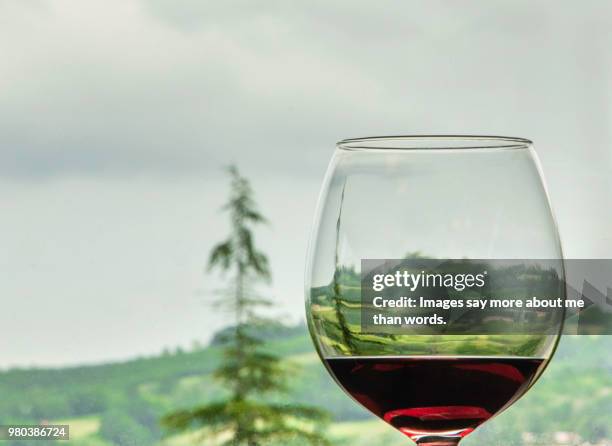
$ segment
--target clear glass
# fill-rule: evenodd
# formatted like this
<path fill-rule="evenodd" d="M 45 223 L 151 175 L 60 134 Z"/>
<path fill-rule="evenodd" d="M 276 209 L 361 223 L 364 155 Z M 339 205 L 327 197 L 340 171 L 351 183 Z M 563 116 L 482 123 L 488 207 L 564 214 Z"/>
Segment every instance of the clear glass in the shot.
<path fill-rule="evenodd" d="M 360 332 L 360 284 L 358 280 L 362 259 L 400 259 L 415 255 L 449 259 L 562 259 L 561 245 L 537 158 L 530 140 L 519 138 L 476 136 L 399 136 L 350 139 L 338 143 L 324 181 L 316 214 L 306 270 L 306 309 L 308 325 L 317 351 L 328 370 L 342 388 L 359 403 L 419 444 L 426 445 L 455 445 L 479 425 L 517 400 L 539 377 L 553 354 L 558 341 L 558 334 L 536 335 L 371 335 Z M 486 401 L 485 393 L 503 392 L 514 378 L 512 392 L 497 402 Z"/>

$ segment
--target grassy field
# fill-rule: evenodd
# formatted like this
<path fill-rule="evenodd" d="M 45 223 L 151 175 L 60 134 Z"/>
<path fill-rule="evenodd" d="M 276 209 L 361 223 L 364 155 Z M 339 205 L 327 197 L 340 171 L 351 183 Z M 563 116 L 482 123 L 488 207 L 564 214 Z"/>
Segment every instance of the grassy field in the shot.
<path fill-rule="evenodd" d="M 216 445 L 203 432 L 167 433 L 159 427 L 160 416 L 178 409 L 190 407 L 223 397 L 225 393 L 211 374 L 219 360 L 219 350 L 213 346 L 189 352 L 177 351 L 156 356 L 118 363 L 58 369 L 17 369 L 0 372 L 0 424 L 17 423 L 37 423 L 44 420 L 71 425 L 71 439 L 68 443 L 77 446 L 143 445 L 158 446 Z M 466 439 L 464 445 L 523 445 L 522 434 L 530 431 L 549 445 L 555 444 L 550 439 L 555 432 L 577 432 L 584 441 L 612 445 L 612 424 L 610 416 L 612 410 L 612 337 L 574 337 L 564 339 L 553 362 L 536 386 L 518 403 Z M 410 444 L 409 440 L 382 422 L 374 418 L 342 392 L 328 375 L 314 352 L 308 335 L 303 330 L 279 337 L 283 341 L 270 341 L 267 347 L 286 358 L 287 366 L 292 368 L 291 394 L 280 401 L 308 403 L 326 409 L 335 417 L 328 430 L 335 445 L 360 446 Z M 33 446 L 43 446 L 46 442 L 36 441 Z M 14 446 L 25 446 L 27 442 L 18 442 Z"/>

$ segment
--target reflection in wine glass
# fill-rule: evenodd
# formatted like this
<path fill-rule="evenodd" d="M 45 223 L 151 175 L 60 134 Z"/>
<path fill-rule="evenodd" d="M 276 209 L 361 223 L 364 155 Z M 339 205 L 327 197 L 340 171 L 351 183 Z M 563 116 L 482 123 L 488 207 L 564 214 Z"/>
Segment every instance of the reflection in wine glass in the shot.
<path fill-rule="evenodd" d="M 444 259 L 563 259 L 558 235 L 531 141 L 519 138 L 489 137 L 428 136 L 424 137 L 382 137 L 346 140 L 338 143 L 323 186 L 315 221 L 306 274 L 306 306 L 309 328 L 319 355 L 338 384 L 361 405 L 421 445 L 455 445 L 478 426 L 516 401 L 538 378 L 555 350 L 559 332 L 527 333 L 424 334 L 411 332 L 373 333 L 362 330 L 361 261 L 365 259 L 406 259 L 422 257 Z"/>

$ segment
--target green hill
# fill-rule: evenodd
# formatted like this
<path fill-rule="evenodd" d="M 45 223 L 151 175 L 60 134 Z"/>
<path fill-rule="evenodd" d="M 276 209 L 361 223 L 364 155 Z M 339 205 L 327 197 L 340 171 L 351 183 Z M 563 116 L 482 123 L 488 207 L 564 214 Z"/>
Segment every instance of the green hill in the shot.
<path fill-rule="evenodd" d="M 128 445 L 192 445 L 202 438 L 203 432 L 169 436 L 159 428 L 159 416 L 180 408 L 189 407 L 224 396 L 211 374 L 219 360 L 219 351 L 215 341 L 211 347 L 189 352 L 177 351 L 154 357 L 139 358 L 125 362 L 54 369 L 14 369 L 0 372 L 0 424 L 20 423 L 25 424 L 38 423 L 44 420 L 71 424 L 71 444 L 87 446 Z M 526 431 L 544 435 L 558 431 L 578 432 L 584 440 L 612 439 L 612 354 L 612 337 L 575 337 L 564 338 L 555 358 L 541 380 L 521 401 L 467 439 L 464 444 L 522 444 L 521 433 Z M 311 342 L 304 328 L 293 327 L 267 334 L 268 348 L 288 359 L 287 366 L 293 368 L 292 394 L 286 402 L 299 401 L 327 408 L 334 416 L 331 432 L 338 445 L 409 444 L 408 440 L 371 416 L 340 391 L 325 371 L 313 350 Z M 48 442 L 34 441 L 34 445 L 42 446 Z M 28 444 L 24 441 L 13 444 L 20 446 Z"/>

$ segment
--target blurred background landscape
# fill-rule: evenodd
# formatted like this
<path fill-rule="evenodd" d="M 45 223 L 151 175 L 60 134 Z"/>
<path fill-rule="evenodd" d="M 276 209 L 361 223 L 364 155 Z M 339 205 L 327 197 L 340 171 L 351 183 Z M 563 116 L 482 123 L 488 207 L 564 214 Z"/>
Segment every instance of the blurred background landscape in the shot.
<path fill-rule="evenodd" d="M 298 401 L 326 409 L 333 415 L 329 430 L 335 445 L 406 444 L 407 440 L 363 411 L 335 386 L 316 357 L 303 324 L 303 270 L 307 242 L 318 191 L 335 142 L 342 138 L 386 134 L 498 134 L 531 138 L 542 161 L 567 258 L 609 258 L 612 253 L 612 175 L 612 7 L 608 2 L 494 1 L 321 2 L 242 1 L 227 3 L 193 0 L 0 0 L 0 320 L 0 423 L 69 422 L 74 445 L 196 445 L 195 433 L 167 434 L 158 423 L 163 414 L 224 396 L 211 375 L 219 360 L 219 336 L 233 321 L 211 307 L 212 295 L 223 284 L 219 276 L 204 274 L 210 250 L 228 231 L 225 217 L 219 212 L 229 193 L 222 167 L 235 162 L 252 183 L 259 207 L 271 223 L 256 230 L 257 243 L 269 257 L 273 281 L 261 290 L 275 302 L 270 314 L 280 321 L 261 334 L 270 349 L 298 368 L 285 401 Z M 524 399 L 465 440 L 465 444 L 612 445 L 612 370 L 610 337 L 565 337 L 548 371 Z"/>
<path fill-rule="evenodd" d="M 225 392 L 211 375 L 220 360 L 218 341 L 214 338 L 210 345 L 167 351 L 158 356 L 138 358 L 125 362 L 55 369 L 16 369 L 0 374 L 0 419 L 4 422 L 34 423 L 42 420 L 70 425 L 71 443 L 86 446 L 100 446 L 123 444 L 183 446 L 196 444 L 215 445 L 202 430 L 169 435 L 161 429 L 158 418 L 173 410 L 209 402 L 224 396 Z M 524 398 L 498 417 L 467 437 L 465 445 L 491 444 L 498 445 L 579 445 L 586 444 L 609 445 L 612 433 L 609 417 L 612 386 L 612 359 L 609 354 L 610 343 L 606 336 L 597 338 L 570 336 L 563 339 L 561 347 L 543 377 Z M 333 412 L 333 421 L 329 428 L 329 436 L 334 444 L 363 446 L 375 444 L 398 445 L 411 444 L 409 440 L 359 406 L 341 391 L 328 375 L 315 353 L 304 326 L 275 326 L 263 333 L 269 349 L 281 355 L 298 369 L 290 383 L 291 393 L 284 401 L 288 404 L 297 402 L 311 404 Z M 46 443 L 36 440 L 33 445 Z M 23 440 L 13 445 L 23 445 Z"/>

